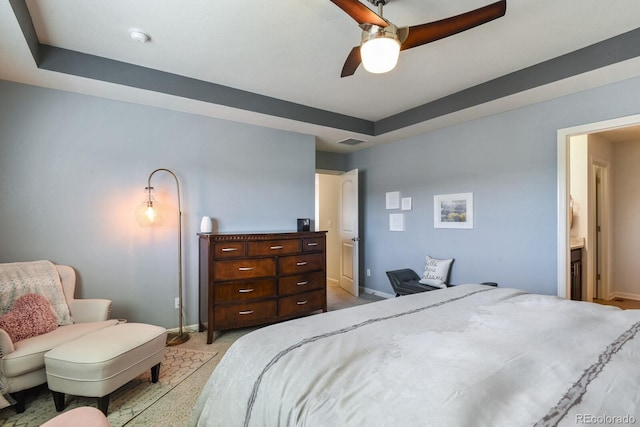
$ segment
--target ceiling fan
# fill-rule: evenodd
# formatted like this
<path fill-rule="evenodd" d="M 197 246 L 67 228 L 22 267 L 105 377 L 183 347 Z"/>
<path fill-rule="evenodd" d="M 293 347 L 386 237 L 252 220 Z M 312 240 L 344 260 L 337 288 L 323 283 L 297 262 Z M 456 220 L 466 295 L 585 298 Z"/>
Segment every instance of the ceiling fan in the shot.
<path fill-rule="evenodd" d="M 383 17 L 382 8 L 391 0 L 367 0 L 372 4 L 378 7 L 378 14 L 357 0 L 330 0 L 355 20 L 363 30 L 361 45 L 353 48 L 349 54 L 342 70 L 341 77 L 353 75 L 361 62 L 367 71 L 381 73 L 389 71 L 395 67 L 399 51 L 423 45 L 467 30 L 503 16 L 506 11 L 506 0 L 501 0 L 494 3 L 459 15 L 428 23 L 407 27 L 398 27 Z M 370 52 L 379 48 L 380 52 Z"/>

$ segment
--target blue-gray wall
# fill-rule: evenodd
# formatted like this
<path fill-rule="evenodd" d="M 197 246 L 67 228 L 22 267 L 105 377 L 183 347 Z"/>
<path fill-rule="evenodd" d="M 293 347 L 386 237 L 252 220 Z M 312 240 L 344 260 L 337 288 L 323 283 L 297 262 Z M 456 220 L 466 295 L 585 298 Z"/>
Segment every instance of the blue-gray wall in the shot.
<path fill-rule="evenodd" d="M 220 231 L 294 230 L 297 217 L 314 217 L 315 140 L 313 136 L 292 133 L 133 104 L 0 81 L 0 262 L 46 259 L 73 266 L 79 275 L 79 296 L 113 299 L 113 316 L 171 327 L 177 327 L 178 313 L 173 307 L 177 289 L 177 248 L 175 183 L 169 174 L 158 172 L 151 178 L 159 200 L 170 210 L 166 226 L 156 228 L 140 228 L 135 221 L 134 209 L 144 199 L 148 176 L 155 168 L 173 169 L 180 180 L 182 196 L 185 322 L 190 325 L 197 322 L 198 257 L 197 234 L 202 215 L 213 216 Z"/>
<path fill-rule="evenodd" d="M 175 228 L 140 229 L 133 219 L 133 209 L 142 200 L 148 174 L 157 167 L 174 169 L 181 181 L 183 194 L 186 322 L 197 322 L 197 249 L 195 236 L 202 214 L 215 217 L 220 230 L 241 231 L 291 229 L 298 217 L 314 217 L 314 137 L 136 105 L 0 81 L 0 262 L 45 259 L 73 265 L 80 274 L 80 296 L 113 298 L 115 316 L 175 327 L 178 313 L 172 308 L 176 285 Z M 455 257 L 452 282 L 497 281 L 502 285 L 548 294 L 556 293 L 556 194 L 557 190 L 556 129 L 640 113 L 640 77 L 360 151 L 346 156 L 345 169 L 361 169 L 361 285 L 391 293 L 384 271 L 407 267 L 422 271 L 424 256 Z M 433 229 L 433 195 L 473 191 L 476 223 L 473 230 Z M 400 191 L 403 197 L 413 197 L 413 210 L 405 212 L 405 232 L 388 232 L 388 213 L 385 207 L 385 192 Z M 153 183 L 161 200 L 171 206 L 175 186 L 168 175 L 155 174 Z M 339 156 L 326 156 L 324 166 L 343 164 Z"/>
<path fill-rule="evenodd" d="M 519 288 L 529 291 L 547 294 L 557 294 L 557 129 L 640 113 L 640 77 L 495 115 L 467 122 L 400 141 L 371 148 L 351 154 L 348 167 L 360 169 L 361 230 L 361 283 L 368 288 L 392 293 L 384 271 L 408 267 L 422 273 L 425 255 L 455 258 L 452 273 L 452 283 L 495 281 L 502 286 Z M 435 229 L 433 223 L 433 195 L 474 192 L 474 229 Z M 402 197 L 412 197 L 413 207 L 411 211 L 385 210 L 385 192 L 400 191 Z M 405 232 L 389 232 L 388 213 L 405 213 Z M 367 268 L 372 269 L 370 278 L 365 273 Z"/>

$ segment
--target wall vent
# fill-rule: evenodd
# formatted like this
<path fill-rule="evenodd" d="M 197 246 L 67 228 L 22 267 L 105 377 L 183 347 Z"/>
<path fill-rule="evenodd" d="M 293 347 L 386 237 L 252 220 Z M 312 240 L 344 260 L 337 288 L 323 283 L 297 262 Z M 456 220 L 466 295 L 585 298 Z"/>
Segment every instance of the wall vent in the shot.
<path fill-rule="evenodd" d="M 357 145 L 366 141 L 362 140 L 360 140 L 352 138 L 349 138 L 338 142 L 339 144 L 343 144 L 352 146 Z"/>

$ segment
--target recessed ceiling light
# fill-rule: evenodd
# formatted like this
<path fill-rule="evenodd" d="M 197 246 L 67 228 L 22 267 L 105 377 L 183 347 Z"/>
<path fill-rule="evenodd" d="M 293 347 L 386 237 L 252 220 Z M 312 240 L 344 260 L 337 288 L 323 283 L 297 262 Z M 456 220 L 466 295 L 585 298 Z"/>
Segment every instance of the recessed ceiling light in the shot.
<path fill-rule="evenodd" d="M 140 43 L 144 43 L 148 42 L 151 38 L 149 34 L 148 34 L 144 31 L 140 29 L 135 28 L 131 28 L 130 30 L 129 28 L 129 33 L 132 39 Z"/>

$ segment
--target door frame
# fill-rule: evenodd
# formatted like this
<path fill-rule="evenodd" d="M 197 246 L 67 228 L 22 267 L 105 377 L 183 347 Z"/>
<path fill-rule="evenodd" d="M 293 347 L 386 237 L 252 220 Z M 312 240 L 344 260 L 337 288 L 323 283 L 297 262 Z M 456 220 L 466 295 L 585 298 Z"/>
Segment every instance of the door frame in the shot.
<path fill-rule="evenodd" d="M 570 170 L 569 141 L 572 136 L 595 133 L 608 130 L 636 125 L 640 125 L 640 114 L 590 123 L 568 128 L 558 129 L 557 134 L 557 296 L 564 298 L 570 298 L 570 270 L 569 266 L 570 252 L 569 202 L 570 186 L 569 176 Z"/>
<path fill-rule="evenodd" d="M 610 161 L 589 154 L 589 207 L 589 218 L 587 246 L 587 289 L 586 293 L 587 301 L 593 301 L 596 294 L 598 263 L 600 263 L 601 282 L 601 292 L 600 299 L 609 299 L 609 285 L 611 281 L 610 256 L 610 235 L 611 223 L 609 215 L 610 199 L 609 189 L 610 185 Z M 602 176 L 600 206 L 596 205 L 596 167 L 601 170 Z M 598 248 L 596 230 L 598 215 L 596 211 L 600 208 L 600 259 L 597 255 Z"/>

